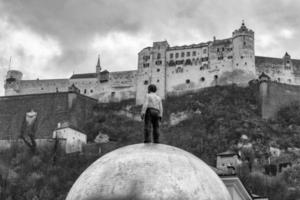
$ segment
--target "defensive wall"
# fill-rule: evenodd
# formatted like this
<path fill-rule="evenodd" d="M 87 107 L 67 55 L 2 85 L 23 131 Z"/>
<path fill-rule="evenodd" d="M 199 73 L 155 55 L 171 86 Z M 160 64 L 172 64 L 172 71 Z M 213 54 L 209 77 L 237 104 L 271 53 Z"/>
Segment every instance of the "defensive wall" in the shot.
<path fill-rule="evenodd" d="M 33 94 L 26 95 L 10 96 L 0 97 L 0 140 L 16 139 L 20 136 L 22 124 L 24 120 L 26 112 L 29 112 L 32 108 L 37 114 L 37 129 L 36 134 L 38 139 L 47 139 L 52 137 L 52 133 L 59 122 L 67 121 L 79 129 L 84 129 L 86 123 L 92 115 L 93 107 L 97 104 L 97 100 L 91 98 L 74 92 L 59 92 L 57 93 Z"/>
<path fill-rule="evenodd" d="M 278 111 L 282 108 L 291 104 L 292 103 L 296 102 L 300 103 L 300 86 L 296 85 L 291 85 L 270 81 L 263 81 L 260 85 L 261 110 L 261 114 L 263 119 L 270 119 L 275 118 Z"/>

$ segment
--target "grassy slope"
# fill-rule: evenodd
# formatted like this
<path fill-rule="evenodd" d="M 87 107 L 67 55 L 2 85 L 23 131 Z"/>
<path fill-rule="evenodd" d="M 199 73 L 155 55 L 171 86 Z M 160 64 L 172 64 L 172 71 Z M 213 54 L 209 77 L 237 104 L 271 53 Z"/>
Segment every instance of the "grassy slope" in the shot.
<path fill-rule="evenodd" d="M 161 128 L 161 142 L 167 144 L 179 147 L 193 153 L 214 166 L 216 154 L 234 146 L 242 134 L 246 134 L 249 136 L 270 132 L 266 123 L 260 119 L 258 108 L 257 84 L 250 87 L 244 88 L 233 86 L 227 86 L 208 88 L 198 93 L 186 94 L 182 96 L 172 97 L 167 98 L 164 103 L 165 114 L 164 121 L 167 122 L 171 113 L 175 113 L 183 111 L 193 113 L 193 111 L 200 110 L 201 114 L 194 114 L 188 119 L 183 121 L 175 126 L 169 126 L 166 122 Z M 120 146 L 143 141 L 143 124 L 141 123 L 132 121 L 128 119 L 111 115 L 110 112 L 134 104 L 129 101 L 121 104 L 116 104 L 104 105 L 107 118 L 104 125 L 103 131 L 115 138 L 119 138 Z M 138 111 L 140 107 L 134 107 L 133 110 Z M 267 135 L 265 138 L 268 139 Z"/>

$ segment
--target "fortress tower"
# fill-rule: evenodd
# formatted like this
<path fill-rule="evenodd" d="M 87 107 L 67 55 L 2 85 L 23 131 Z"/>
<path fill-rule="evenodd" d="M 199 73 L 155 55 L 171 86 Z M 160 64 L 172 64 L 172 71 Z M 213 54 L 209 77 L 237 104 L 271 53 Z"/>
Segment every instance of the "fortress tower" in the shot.
<path fill-rule="evenodd" d="M 15 70 L 9 70 L 7 73 L 5 81 L 5 87 L 4 85 L 5 91 L 5 96 L 8 96 L 19 92 L 20 88 L 20 84 L 19 84 L 22 79 L 23 74 L 22 73 L 22 72 Z"/>
<path fill-rule="evenodd" d="M 232 34 L 233 52 L 233 70 L 238 69 L 242 70 L 248 73 L 250 77 L 252 74 L 254 78 L 255 74 L 255 61 L 254 40 L 254 32 L 246 27 L 244 22 L 243 20 L 241 27 L 233 32 Z"/>
<path fill-rule="evenodd" d="M 166 94 L 166 52 L 169 47 L 168 41 L 162 41 L 160 42 L 154 42 L 152 47 L 148 47 L 139 52 L 138 57 L 138 65 L 137 82 L 136 103 L 141 105 L 147 92 L 147 89 L 150 84 L 154 84 L 158 87 L 157 94 L 164 99 Z"/>

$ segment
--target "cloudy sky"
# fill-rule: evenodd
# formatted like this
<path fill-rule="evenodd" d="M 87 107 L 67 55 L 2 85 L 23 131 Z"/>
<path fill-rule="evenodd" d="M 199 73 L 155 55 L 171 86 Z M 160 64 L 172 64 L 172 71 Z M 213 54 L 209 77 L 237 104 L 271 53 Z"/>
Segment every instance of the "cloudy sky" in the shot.
<path fill-rule="evenodd" d="M 12 57 L 11 69 L 22 70 L 25 79 L 48 78 L 62 78 L 69 77 L 74 73 L 86 73 L 95 71 L 97 55 L 101 54 L 101 65 L 110 71 L 137 69 L 137 54 L 142 48 L 152 45 L 152 41 L 167 40 L 171 46 L 204 42 L 212 40 L 213 36 L 220 38 L 230 37 L 233 30 L 239 27 L 243 18 L 248 27 L 255 31 L 256 55 L 282 57 L 285 51 L 289 52 L 293 58 L 300 58 L 300 47 L 299 43 L 300 33 L 300 1 L 296 0 L 165 0 L 0 0 L 0 95 L 3 95 L 3 80 L 8 69 L 10 57 Z"/>

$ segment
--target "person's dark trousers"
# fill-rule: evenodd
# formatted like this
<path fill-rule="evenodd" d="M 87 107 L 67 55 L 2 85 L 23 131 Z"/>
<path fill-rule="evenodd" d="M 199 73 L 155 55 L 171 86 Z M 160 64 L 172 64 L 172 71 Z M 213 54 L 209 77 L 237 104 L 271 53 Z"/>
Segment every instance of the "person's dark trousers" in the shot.
<path fill-rule="evenodd" d="M 151 126 L 152 124 L 153 136 L 153 142 L 155 143 L 159 143 L 159 112 L 157 109 L 151 108 L 147 108 L 145 115 L 144 122 L 145 122 L 144 127 L 144 141 L 145 143 L 149 143 L 150 141 L 150 136 Z"/>

